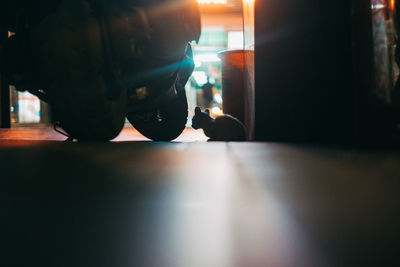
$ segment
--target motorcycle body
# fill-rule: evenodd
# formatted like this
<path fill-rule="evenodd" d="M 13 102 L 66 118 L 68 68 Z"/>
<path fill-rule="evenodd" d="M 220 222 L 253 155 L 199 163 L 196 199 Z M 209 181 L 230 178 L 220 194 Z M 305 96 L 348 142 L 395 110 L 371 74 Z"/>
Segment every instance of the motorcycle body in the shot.
<path fill-rule="evenodd" d="M 81 140 L 109 140 L 117 136 L 123 127 L 126 117 L 138 131 L 153 140 L 168 141 L 176 138 L 184 129 L 187 118 L 187 102 L 184 87 L 194 68 L 192 51 L 189 42 L 198 40 L 200 35 L 200 18 L 196 0 L 161 1 L 107 0 L 65 0 L 51 1 L 47 0 L 35 1 L 20 0 L 3 9 L 8 11 L 1 24 L 14 34 L 6 42 L 2 60 L 2 69 L 11 84 L 21 91 L 27 90 L 50 104 L 55 118 L 71 137 Z"/>

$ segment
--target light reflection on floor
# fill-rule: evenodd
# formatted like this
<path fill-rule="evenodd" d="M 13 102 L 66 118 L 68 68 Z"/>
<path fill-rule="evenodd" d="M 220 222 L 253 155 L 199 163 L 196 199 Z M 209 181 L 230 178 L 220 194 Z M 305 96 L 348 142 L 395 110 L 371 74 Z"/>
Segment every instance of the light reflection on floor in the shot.
<path fill-rule="evenodd" d="M 50 127 L 27 127 L 24 128 L 0 129 L 0 140 L 9 140 L 32 141 L 64 141 L 66 137 L 56 132 Z M 186 128 L 182 134 L 174 141 L 177 142 L 195 142 L 199 141 L 202 142 L 208 139 L 204 134 L 202 130 L 195 130 L 191 128 Z M 149 139 L 140 134 L 137 130 L 132 127 L 125 127 L 118 137 L 113 140 L 113 142 L 132 141 L 149 141 Z"/>

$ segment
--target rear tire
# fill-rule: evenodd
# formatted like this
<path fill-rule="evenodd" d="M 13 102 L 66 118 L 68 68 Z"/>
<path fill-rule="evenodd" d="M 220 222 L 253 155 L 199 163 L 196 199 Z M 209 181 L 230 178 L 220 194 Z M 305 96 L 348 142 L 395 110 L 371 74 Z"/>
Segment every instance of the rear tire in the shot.
<path fill-rule="evenodd" d="M 98 22 L 91 15 L 84 3 L 72 3 L 62 2 L 65 6 L 56 13 L 50 15 L 39 24 L 34 33 L 34 51 L 41 83 L 49 98 L 49 102 L 52 108 L 55 120 L 60 122 L 60 126 L 73 138 L 80 140 L 107 141 L 116 137 L 124 126 L 126 111 L 126 94 L 125 90 L 113 100 L 108 97 L 108 88 L 102 73 L 103 59 L 101 49 L 101 36 Z"/>
<path fill-rule="evenodd" d="M 142 134 L 146 137 L 155 141 L 170 141 L 176 139 L 183 131 L 186 125 L 188 114 L 188 106 L 185 91 L 183 90 L 179 93 L 178 97 L 164 106 L 154 111 L 142 114 L 134 113 L 128 113 L 127 116 L 128 121 Z"/>

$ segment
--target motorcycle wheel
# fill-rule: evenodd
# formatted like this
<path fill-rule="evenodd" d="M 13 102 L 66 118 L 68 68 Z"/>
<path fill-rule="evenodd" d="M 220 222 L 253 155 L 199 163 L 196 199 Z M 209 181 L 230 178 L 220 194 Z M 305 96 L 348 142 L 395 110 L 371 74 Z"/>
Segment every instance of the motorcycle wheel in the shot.
<path fill-rule="evenodd" d="M 142 134 L 149 139 L 156 141 L 170 141 L 176 139 L 183 131 L 186 125 L 188 114 L 188 106 L 185 91 L 183 90 L 179 93 L 178 97 L 166 105 L 154 111 L 141 114 L 135 113 L 128 113 L 127 116 L 128 121 Z"/>

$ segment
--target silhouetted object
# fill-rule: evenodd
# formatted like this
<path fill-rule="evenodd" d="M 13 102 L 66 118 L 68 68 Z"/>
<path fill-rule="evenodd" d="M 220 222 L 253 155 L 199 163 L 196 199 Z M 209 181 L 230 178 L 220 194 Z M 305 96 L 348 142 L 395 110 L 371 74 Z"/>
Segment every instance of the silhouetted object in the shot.
<path fill-rule="evenodd" d="M 194 68 L 193 58 L 189 42 L 199 39 L 201 28 L 198 8 L 196 0 L 102 1 L 80 0 L 76 1 L 64 0 L 49 1 L 45 0 L 34 1 L 22 0 L 13 5 L 0 3 L 0 15 L 5 9 L 9 15 L 0 17 L 0 24 L 15 33 L 5 44 L 4 59 L 1 70 L 9 77 L 8 83 L 16 86 L 17 90 L 23 91 L 27 90 L 50 104 L 55 119 L 68 135 L 79 140 L 110 140 L 119 134 L 124 125 L 126 117 L 139 132 L 154 140 L 172 140 L 181 134 L 187 121 L 187 102 L 184 87 Z"/>
<path fill-rule="evenodd" d="M 127 117 L 130 123 L 141 133 L 145 136 L 153 140 L 162 141 L 169 141 L 178 137 L 182 132 L 186 125 L 188 114 L 188 107 L 186 95 L 184 87 L 192 73 L 194 68 L 193 57 L 191 46 L 188 44 L 186 51 L 178 70 L 173 76 L 173 79 L 158 79 L 151 81 L 146 89 L 151 90 L 157 89 L 161 92 L 169 87 L 165 93 L 158 95 L 156 99 L 143 99 L 141 103 L 134 99 L 128 104 L 128 112 Z M 160 101 L 160 105 L 155 109 L 144 112 L 142 112 L 150 107 L 145 104 L 152 106 Z"/>
<path fill-rule="evenodd" d="M 192 119 L 192 128 L 197 129 L 202 128 L 206 136 L 210 137 L 209 141 L 246 141 L 246 132 L 243 124 L 236 118 L 227 114 L 216 118 L 212 118 L 209 114 L 209 110 L 207 108 L 203 113 L 199 107 L 195 107 L 195 115 Z"/>
<path fill-rule="evenodd" d="M 392 58 L 396 37 L 394 33 L 392 15 L 393 5 L 400 1 L 320 1 L 316 0 L 306 1 L 289 1 L 273 0 L 269 1 L 256 1 L 255 14 L 255 108 L 255 141 L 282 142 L 319 143 L 371 146 L 392 143 L 396 144 L 400 138 L 391 136 L 395 125 L 381 125 L 392 119 L 384 118 L 391 109 L 386 105 L 392 105 L 392 89 L 393 79 L 397 72 Z"/>
<path fill-rule="evenodd" d="M 398 76 L 394 87 L 392 93 L 392 101 L 397 123 L 397 125 L 400 125 L 400 77 Z M 395 25 L 394 29 L 396 30 L 396 35 L 400 37 L 400 19 L 399 15 L 400 11 L 400 5 L 399 1 L 396 1 L 394 7 L 395 7 L 394 14 L 394 18 L 393 20 Z M 395 61 L 398 67 L 399 65 L 400 67 L 400 38 L 396 38 L 395 51 Z M 400 131 L 400 128 L 396 130 Z"/>
<path fill-rule="evenodd" d="M 204 106 L 206 107 L 210 107 L 213 100 L 213 91 L 212 93 L 213 86 L 210 82 L 208 79 L 206 83 L 201 87 L 203 92 L 203 96 Z"/>

